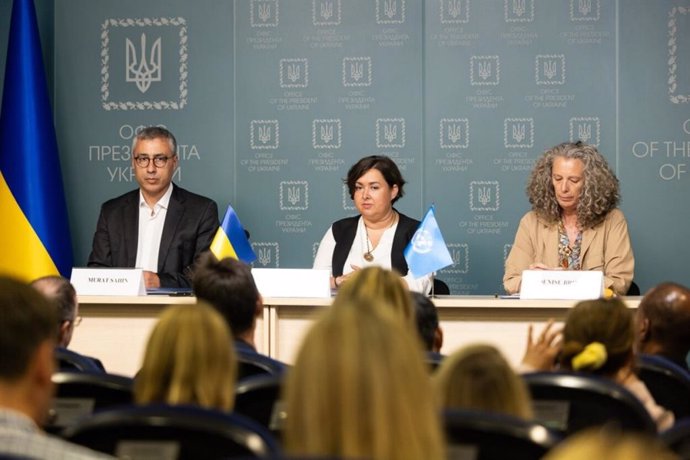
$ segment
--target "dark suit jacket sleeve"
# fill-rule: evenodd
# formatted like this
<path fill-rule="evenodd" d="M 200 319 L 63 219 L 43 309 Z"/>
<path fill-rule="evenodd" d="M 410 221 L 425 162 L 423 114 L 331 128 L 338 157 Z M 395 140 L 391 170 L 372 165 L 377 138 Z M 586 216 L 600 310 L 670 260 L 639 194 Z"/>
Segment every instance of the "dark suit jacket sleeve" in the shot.
<path fill-rule="evenodd" d="M 93 240 L 92 251 L 89 257 L 88 266 L 93 267 L 134 267 L 136 259 L 138 228 L 138 208 L 139 190 L 134 190 L 119 197 L 109 200 L 102 205 Z"/>
<path fill-rule="evenodd" d="M 114 266 L 112 258 L 110 235 L 108 229 L 106 214 L 102 206 L 93 239 L 92 250 L 88 260 L 88 267 L 112 267 Z"/>
<path fill-rule="evenodd" d="M 183 244 L 177 261 L 174 254 L 168 254 L 166 261 L 159 268 L 158 274 L 162 287 L 191 287 L 191 277 L 194 265 L 200 254 L 208 250 L 219 226 L 217 205 L 213 200 L 203 199 L 203 203 L 198 200 L 188 199 L 185 205 L 187 209 L 185 216 L 189 215 L 193 216 L 194 221 L 185 221 L 182 226 L 185 232 L 192 230 L 196 233 L 193 244 L 187 246 Z M 186 246 L 193 250 L 187 252 Z"/>

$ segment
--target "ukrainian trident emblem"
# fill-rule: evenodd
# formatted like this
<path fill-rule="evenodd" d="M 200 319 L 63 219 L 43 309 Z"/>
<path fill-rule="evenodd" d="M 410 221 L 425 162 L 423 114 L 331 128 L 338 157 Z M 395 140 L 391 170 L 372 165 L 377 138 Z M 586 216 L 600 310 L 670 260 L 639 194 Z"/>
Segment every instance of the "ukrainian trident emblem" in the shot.
<path fill-rule="evenodd" d="M 161 46 L 161 38 L 156 39 L 150 49 L 147 49 L 147 39 L 146 34 L 142 34 L 140 41 L 140 53 L 137 57 L 137 51 L 133 42 L 128 37 L 126 40 L 126 82 L 134 82 L 141 93 L 145 93 L 150 87 L 151 83 L 162 81 Z"/>

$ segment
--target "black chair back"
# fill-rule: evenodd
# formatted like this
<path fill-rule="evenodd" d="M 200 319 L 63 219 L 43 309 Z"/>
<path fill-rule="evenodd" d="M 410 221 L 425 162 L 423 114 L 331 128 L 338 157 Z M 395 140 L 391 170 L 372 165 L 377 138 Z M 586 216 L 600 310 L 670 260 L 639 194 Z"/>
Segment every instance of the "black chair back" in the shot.
<path fill-rule="evenodd" d="M 592 375 L 566 372 L 542 372 L 522 375 L 528 387 L 532 397 L 536 420 L 548 427 L 567 435 L 588 427 L 613 423 L 625 430 L 645 432 L 652 434 L 656 434 L 656 424 L 640 401 L 625 388 L 608 379 Z"/>
<path fill-rule="evenodd" d="M 633 281 L 631 281 L 631 284 L 627 292 L 626 291 L 626 296 L 639 296 L 641 295 L 641 291 L 638 285 Z"/>
<path fill-rule="evenodd" d="M 242 415 L 254 420 L 274 433 L 278 433 L 282 427 L 285 416 L 280 402 L 283 382 L 284 382 L 284 375 L 270 375 L 266 374 L 253 376 L 239 381 L 236 387 L 234 412 Z"/>
<path fill-rule="evenodd" d="M 105 372 L 102 368 L 98 366 L 94 360 L 90 358 L 62 347 L 55 347 L 55 355 L 60 371 L 75 371 L 98 372 Z"/>
<path fill-rule="evenodd" d="M 253 421 L 239 415 L 191 406 L 150 405 L 121 407 L 98 413 L 65 430 L 64 437 L 71 442 L 122 458 L 173 458 L 178 460 L 197 459 L 257 458 L 277 456 L 280 452 L 277 442 L 268 431 Z"/>
<path fill-rule="evenodd" d="M 672 427 L 659 434 L 664 444 L 681 458 L 685 460 L 690 459 L 690 419 L 686 418 L 675 423 Z"/>
<path fill-rule="evenodd" d="M 673 412 L 677 421 L 690 415 L 690 373 L 669 360 L 660 356 L 643 354 L 637 357 L 637 364 L 640 378 L 649 390 L 657 404 Z"/>
<path fill-rule="evenodd" d="M 259 375 L 280 375 L 284 373 L 286 367 L 283 363 L 278 363 L 270 358 L 254 352 L 248 352 L 241 350 L 237 350 L 238 364 L 239 364 L 238 373 L 238 381 L 249 377 Z"/>
<path fill-rule="evenodd" d="M 443 281 L 437 278 L 433 278 L 433 294 L 434 296 L 441 295 L 450 295 L 450 289 L 448 285 Z"/>
<path fill-rule="evenodd" d="M 448 458 L 471 458 L 477 460 L 501 460 L 509 458 L 516 460 L 539 460 L 554 446 L 562 439 L 558 434 L 535 422 L 530 422 L 507 415 L 485 412 L 458 410 L 445 411 L 443 419 L 448 447 Z"/>
<path fill-rule="evenodd" d="M 98 410 L 119 405 L 133 403 L 133 379 L 127 377 L 99 372 L 59 372 L 52 375 L 52 380 L 56 387 L 56 392 L 49 422 L 44 428 L 51 433 L 57 433 L 66 427 L 71 425 L 81 418 L 89 415 Z"/>

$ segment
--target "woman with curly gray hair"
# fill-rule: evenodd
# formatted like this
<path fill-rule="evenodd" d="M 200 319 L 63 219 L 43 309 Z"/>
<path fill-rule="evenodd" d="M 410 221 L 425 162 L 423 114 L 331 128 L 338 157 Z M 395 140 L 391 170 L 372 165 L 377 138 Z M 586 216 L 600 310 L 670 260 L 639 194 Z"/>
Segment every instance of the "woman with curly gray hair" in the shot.
<path fill-rule="evenodd" d="M 618 180 L 603 157 L 594 146 L 578 142 L 560 144 L 547 151 L 536 163 L 528 181 L 527 193 L 532 209 L 521 219 L 514 243 L 505 264 L 504 287 L 509 294 L 519 292 L 522 270 L 529 269 L 598 270 L 604 272 L 605 288 L 621 296 L 626 293 L 633 279 L 634 259 L 624 215 L 617 207 L 620 199 Z"/>

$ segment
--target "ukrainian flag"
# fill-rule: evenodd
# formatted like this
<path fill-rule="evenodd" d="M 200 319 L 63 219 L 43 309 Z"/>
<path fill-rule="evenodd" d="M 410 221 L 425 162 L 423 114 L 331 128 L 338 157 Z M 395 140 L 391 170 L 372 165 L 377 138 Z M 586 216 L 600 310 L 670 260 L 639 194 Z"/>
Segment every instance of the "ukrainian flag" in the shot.
<path fill-rule="evenodd" d="M 210 247 L 211 252 L 220 260 L 229 257 L 236 259 L 249 264 L 256 260 L 257 258 L 248 240 L 247 235 L 236 213 L 229 204 L 223 220 L 215 235 Z"/>
<path fill-rule="evenodd" d="M 56 139 L 49 99 L 33 0 L 15 0 L 12 10 L 0 122 L 0 272 L 28 280 L 41 276 L 59 273 L 69 278 L 72 265 L 72 250 Z"/>

